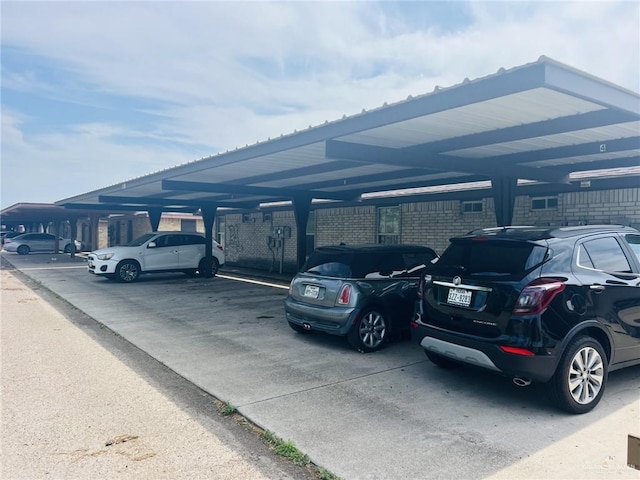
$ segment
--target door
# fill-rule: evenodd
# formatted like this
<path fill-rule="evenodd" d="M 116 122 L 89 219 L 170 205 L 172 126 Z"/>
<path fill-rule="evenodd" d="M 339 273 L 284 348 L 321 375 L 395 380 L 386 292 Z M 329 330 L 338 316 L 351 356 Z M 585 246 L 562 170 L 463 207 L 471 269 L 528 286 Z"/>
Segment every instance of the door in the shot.
<path fill-rule="evenodd" d="M 143 270 L 150 271 L 177 269 L 179 268 L 179 255 L 178 249 L 173 243 L 172 239 L 173 235 L 168 234 L 156 237 L 154 241 L 148 243 L 144 251 L 144 261 Z M 154 244 L 156 246 L 149 246 Z"/>
<path fill-rule="evenodd" d="M 205 239 L 203 236 L 184 233 L 185 234 L 176 235 L 176 241 L 179 252 L 179 256 L 180 268 L 185 269 L 194 269 L 198 268 L 200 260 L 205 256 Z"/>
<path fill-rule="evenodd" d="M 576 262 L 577 266 L 576 275 L 589 290 L 587 294 L 595 315 L 609 330 L 613 338 L 615 351 L 611 363 L 621 363 L 640 358 L 640 277 L 636 268 L 636 262 L 625 254 L 624 241 L 616 236 L 601 236 L 581 243 L 578 247 Z"/>
<path fill-rule="evenodd" d="M 29 246 L 31 251 L 46 252 L 53 252 L 55 249 L 55 236 L 50 234 L 44 233 L 34 233 L 27 243 Z"/>

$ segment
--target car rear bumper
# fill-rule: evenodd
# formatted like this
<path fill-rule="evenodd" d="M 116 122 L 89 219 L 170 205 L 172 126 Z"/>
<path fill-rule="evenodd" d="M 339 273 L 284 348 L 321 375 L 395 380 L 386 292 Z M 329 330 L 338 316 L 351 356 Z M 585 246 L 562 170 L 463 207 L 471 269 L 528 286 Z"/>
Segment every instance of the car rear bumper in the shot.
<path fill-rule="evenodd" d="M 347 335 L 351 328 L 356 312 L 355 308 L 337 308 L 339 307 L 325 308 L 301 303 L 296 301 L 289 296 L 285 301 L 285 314 L 287 321 L 304 327 L 309 330 L 315 330 L 335 335 Z"/>
<path fill-rule="evenodd" d="M 463 363 L 472 365 L 497 372 L 507 377 L 524 377 L 536 382 L 548 382 L 555 372 L 558 361 L 557 357 L 550 355 L 536 355 L 528 356 L 509 353 L 502 350 L 498 342 L 462 334 L 425 324 L 420 321 L 413 321 L 412 338 L 426 351 L 441 355 Z"/>

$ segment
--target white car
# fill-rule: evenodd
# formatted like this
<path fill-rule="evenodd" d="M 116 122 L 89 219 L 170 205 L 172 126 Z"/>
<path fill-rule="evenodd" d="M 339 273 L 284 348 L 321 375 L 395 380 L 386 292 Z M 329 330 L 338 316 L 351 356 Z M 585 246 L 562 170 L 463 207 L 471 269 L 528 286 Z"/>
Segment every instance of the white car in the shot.
<path fill-rule="evenodd" d="M 132 282 L 138 279 L 140 274 L 180 271 L 190 275 L 195 275 L 204 271 L 205 247 L 205 234 L 175 231 L 173 232 L 154 232 L 143 235 L 124 246 L 117 246 L 101 249 L 91 252 L 88 256 L 88 267 L 89 273 L 100 275 L 123 282 Z M 216 274 L 219 268 L 224 264 L 225 259 L 222 245 L 213 240 L 212 276 Z"/>
<path fill-rule="evenodd" d="M 21 255 L 26 255 L 32 252 L 55 252 L 55 235 L 47 233 L 25 233 L 11 238 L 5 238 L 3 246 L 4 250 L 11 252 L 16 252 Z M 65 239 L 59 236 L 58 241 L 58 248 L 65 253 L 71 253 L 72 246 L 71 239 Z M 75 240 L 75 251 L 81 251 L 83 246 L 81 242 Z"/>

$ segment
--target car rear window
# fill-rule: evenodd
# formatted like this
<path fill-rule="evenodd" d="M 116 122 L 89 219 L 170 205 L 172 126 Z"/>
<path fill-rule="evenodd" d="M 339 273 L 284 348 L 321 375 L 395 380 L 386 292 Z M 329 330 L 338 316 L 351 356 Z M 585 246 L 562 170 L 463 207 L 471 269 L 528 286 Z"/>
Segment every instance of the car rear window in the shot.
<path fill-rule="evenodd" d="M 515 275 L 526 272 L 543 262 L 547 253 L 547 247 L 527 242 L 472 240 L 470 241 L 453 241 L 437 262 L 436 267 L 457 270 L 462 273 L 480 275 Z"/>
<path fill-rule="evenodd" d="M 302 271 L 306 273 L 339 278 L 379 278 L 403 276 L 419 276 L 419 270 L 432 262 L 437 256 L 434 251 L 398 252 L 356 252 L 334 251 L 321 249 L 313 252 L 307 261 Z"/>

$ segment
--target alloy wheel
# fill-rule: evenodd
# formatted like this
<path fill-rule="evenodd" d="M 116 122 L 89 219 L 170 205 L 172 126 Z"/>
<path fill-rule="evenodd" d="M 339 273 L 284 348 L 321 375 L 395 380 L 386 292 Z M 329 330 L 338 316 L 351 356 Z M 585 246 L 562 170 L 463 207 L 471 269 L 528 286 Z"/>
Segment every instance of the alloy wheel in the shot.
<path fill-rule="evenodd" d="M 576 402 L 584 405 L 593 401 L 597 396 L 601 389 L 603 384 L 604 372 L 603 360 L 597 350 L 589 346 L 587 346 L 577 351 L 571 362 L 568 372 L 568 384 L 571 395 Z"/>

